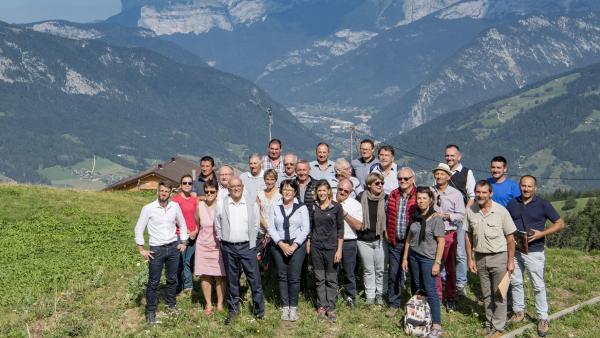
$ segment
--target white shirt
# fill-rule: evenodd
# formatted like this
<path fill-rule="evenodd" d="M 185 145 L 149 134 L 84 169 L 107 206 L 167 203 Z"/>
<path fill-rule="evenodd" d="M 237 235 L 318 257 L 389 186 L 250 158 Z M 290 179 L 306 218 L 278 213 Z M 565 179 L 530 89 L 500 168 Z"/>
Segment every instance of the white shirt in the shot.
<path fill-rule="evenodd" d="M 353 198 L 349 197 L 341 203 L 345 213 L 346 212 L 352 217 L 362 222 L 363 217 L 362 206 L 360 202 Z M 344 240 L 350 240 L 357 239 L 356 231 L 351 227 L 344 218 Z"/>
<path fill-rule="evenodd" d="M 157 200 L 143 206 L 135 228 L 135 240 L 137 245 L 144 245 L 144 229 L 148 228 L 150 246 L 159 246 L 171 243 L 177 240 L 176 228 L 179 227 L 180 231 L 180 240 L 184 241 L 188 239 L 187 226 L 180 207 L 176 202 L 169 201 L 166 207 L 162 207 Z"/>
<path fill-rule="evenodd" d="M 384 183 L 383 188 L 384 192 L 388 195 L 395 189 L 399 187 L 397 176 L 397 163 L 392 163 L 391 167 L 387 174 L 388 175 L 384 174 L 380 164 L 376 165 L 371 172 L 376 172 L 382 174 L 384 177 Z"/>
<path fill-rule="evenodd" d="M 228 200 L 228 204 L 224 205 L 225 200 L 224 199 L 217 201 L 216 214 L 220 215 L 224 213 L 224 209 L 225 207 L 229 208 L 229 216 L 230 234 L 228 242 L 235 243 L 239 243 L 249 241 L 248 226 L 248 215 L 246 201 L 245 197 L 243 195 L 237 205 L 230 197 Z"/>
<path fill-rule="evenodd" d="M 244 186 L 244 192 L 246 196 L 254 201 L 256 198 L 258 191 L 265 190 L 266 186 L 263 176 L 264 176 L 264 171 L 262 170 L 257 176 L 253 176 L 250 172 L 246 172 L 240 176 L 240 180 L 241 179 Z"/>

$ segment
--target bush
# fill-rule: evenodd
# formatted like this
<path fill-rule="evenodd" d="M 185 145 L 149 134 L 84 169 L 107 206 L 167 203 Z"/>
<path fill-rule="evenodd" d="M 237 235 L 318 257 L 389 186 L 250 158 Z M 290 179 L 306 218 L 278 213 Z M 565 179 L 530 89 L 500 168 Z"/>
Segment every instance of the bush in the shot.
<path fill-rule="evenodd" d="M 565 203 L 561 209 L 565 211 L 575 209 L 577 206 L 577 202 L 574 196 L 569 196 L 565 202 Z"/>

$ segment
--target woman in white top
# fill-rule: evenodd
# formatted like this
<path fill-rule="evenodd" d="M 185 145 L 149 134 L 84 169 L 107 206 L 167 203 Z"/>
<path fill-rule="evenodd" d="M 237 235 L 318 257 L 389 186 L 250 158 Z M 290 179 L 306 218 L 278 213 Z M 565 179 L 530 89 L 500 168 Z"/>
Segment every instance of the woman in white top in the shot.
<path fill-rule="evenodd" d="M 282 307 L 282 320 L 296 321 L 298 319 L 297 310 L 302 268 L 306 253 L 306 240 L 310 230 L 310 219 L 307 207 L 299 202 L 295 197 L 299 189 L 299 184 L 295 180 L 289 179 L 281 182 L 280 189 L 283 198 L 275 204 L 269 216 L 269 232 L 274 244 L 271 248 L 272 255 L 277 271 Z"/>
<path fill-rule="evenodd" d="M 276 186 L 278 176 L 278 172 L 273 169 L 267 169 L 263 175 L 266 187 L 263 191 L 258 191 L 257 196 L 257 202 L 260 208 L 260 223 L 264 233 L 267 234 L 269 226 L 268 221 L 268 217 L 272 212 L 273 205 L 281 199 L 281 195 L 279 191 Z"/>

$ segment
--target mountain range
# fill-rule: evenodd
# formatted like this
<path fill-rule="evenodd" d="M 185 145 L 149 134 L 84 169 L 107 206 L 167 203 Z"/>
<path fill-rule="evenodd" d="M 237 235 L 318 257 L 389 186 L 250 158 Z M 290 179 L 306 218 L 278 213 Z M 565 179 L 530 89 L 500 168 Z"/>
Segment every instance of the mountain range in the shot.
<path fill-rule="evenodd" d="M 266 108 L 272 106 L 276 127 L 274 135 L 286 139 L 285 149 L 304 153 L 318 137 L 303 126 L 284 108 L 251 82 L 204 65 L 197 66 L 179 63 L 147 49 L 112 45 L 98 39 L 87 38 L 82 40 L 70 39 L 0 22 L 0 174 L 20 182 L 48 182 L 38 173 L 45 168 L 56 166 L 68 166 L 96 155 L 128 168 L 140 169 L 176 153 L 200 156 L 207 153 L 216 154 L 222 160 L 243 161 L 249 152 L 264 149 L 268 138 Z"/>
<path fill-rule="evenodd" d="M 524 174 L 533 174 L 539 178 L 541 188 L 548 192 L 558 188 L 592 189 L 600 187 L 600 94 L 600 62 L 590 66 L 564 73 L 524 87 L 507 95 L 480 103 L 461 110 L 442 115 L 386 141 L 396 147 L 403 163 L 427 173 L 442 159 L 444 146 L 448 144 L 458 144 L 463 152 L 463 163 L 474 170 L 477 179 L 486 179 L 489 175 L 488 163 L 494 156 L 503 155 L 509 160 L 509 174 L 515 179 Z"/>

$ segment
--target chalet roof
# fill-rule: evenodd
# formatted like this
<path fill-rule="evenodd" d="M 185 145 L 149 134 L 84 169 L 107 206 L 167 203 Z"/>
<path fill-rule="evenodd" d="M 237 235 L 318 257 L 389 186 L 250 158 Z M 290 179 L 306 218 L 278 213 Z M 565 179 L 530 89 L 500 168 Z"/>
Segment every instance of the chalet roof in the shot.
<path fill-rule="evenodd" d="M 152 175 L 175 182 L 179 182 L 181 177 L 186 174 L 192 174 L 192 170 L 197 169 L 198 165 L 194 162 L 184 157 L 178 156 L 172 157 L 169 161 L 156 165 L 137 174 L 126 178 L 115 183 L 114 183 L 103 190 L 113 190 L 124 186 L 128 186 L 133 184 L 137 184 L 137 181 L 147 176 Z"/>

